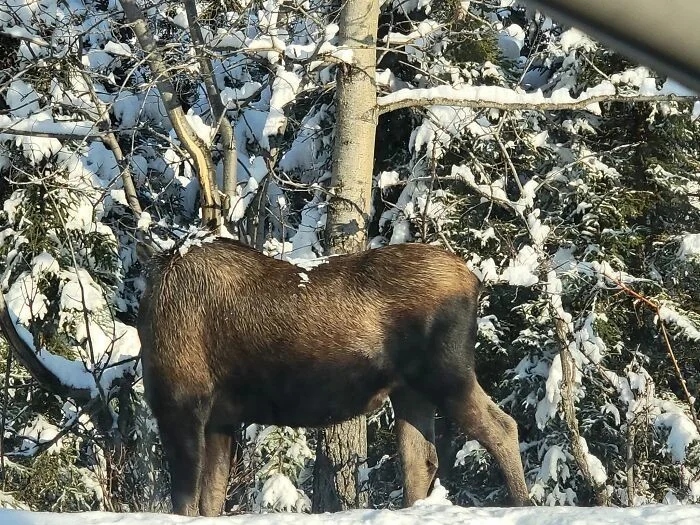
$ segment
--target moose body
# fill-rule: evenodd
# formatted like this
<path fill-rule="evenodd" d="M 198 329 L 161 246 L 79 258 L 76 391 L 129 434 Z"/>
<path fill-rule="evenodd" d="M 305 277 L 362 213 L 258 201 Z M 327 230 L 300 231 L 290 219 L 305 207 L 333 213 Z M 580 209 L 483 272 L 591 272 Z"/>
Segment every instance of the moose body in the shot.
<path fill-rule="evenodd" d="M 394 408 L 399 449 L 404 473 L 404 505 L 426 497 L 438 467 L 434 441 L 434 418 L 436 407 L 456 420 L 463 430 L 484 444 L 501 466 L 514 503 L 523 505 L 529 500 L 520 459 L 516 423 L 495 405 L 478 384 L 473 366 L 479 281 L 457 257 L 438 248 L 417 244 L 394 245 L 352 255 L 332 257 L 310 271 L 266 256 L 234 241 L 219 239 L 190 249 L 183 256 L 176 251 L 154 257 L 150 263 L 147 287 L 141 303 L 138 325 L 141 342 L 145 393 L 158 425 L 171 476 L 173 511 L 182 514 L 219 515 L 224 501 L 231 456 L 232 435 L 241 422 L 308 427 L 326 426 L 378 408 L 388 395 Z"/>

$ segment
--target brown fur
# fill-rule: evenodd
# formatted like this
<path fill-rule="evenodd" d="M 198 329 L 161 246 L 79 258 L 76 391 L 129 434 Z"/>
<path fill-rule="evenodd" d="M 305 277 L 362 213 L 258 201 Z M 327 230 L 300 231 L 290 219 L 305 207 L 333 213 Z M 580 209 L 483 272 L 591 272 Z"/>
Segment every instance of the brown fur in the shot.
<path fill-rule="evenodd" d="M 377 408 L 388 394 L 394 405 L 405 479 L 404 502 L 408 505 L 427 495 L 437 468 L 433 424 L 436 406 L 459 422 L 464 431 L 473 433 L 498 460 L 515 503 L 525 504 L 528 497 L 519 455 L 516 424 L 485 395 L 475 379 L 473 350 L 476 337 L 476 311 L 479 282 L 459 258 L 435 247 L 416 244 L 390 246 L 353 255 L 334 257 L 310 271 L 263 255 L 234 241 L 220 240 L 190 249 L 183 257 L 176 253 L 153 258 L 139 317 L 146 394 L 158 423 L 171 472 L 173 508 L 180 514 L 220 514 L 230 459 L 232 429 L 242 421 L 294 426 L 325 426 Z"/>

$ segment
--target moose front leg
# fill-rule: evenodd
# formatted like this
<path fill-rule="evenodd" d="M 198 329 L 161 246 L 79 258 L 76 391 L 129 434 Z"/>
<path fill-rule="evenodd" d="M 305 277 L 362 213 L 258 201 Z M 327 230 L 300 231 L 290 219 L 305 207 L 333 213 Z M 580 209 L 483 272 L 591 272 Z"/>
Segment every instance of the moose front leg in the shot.
<path fill-rule="evenodd" d="M 189 516 L 198 516 L 200 480 L 205 449 L 204 434 L 204 425 L 199 418 L 193 415 L 193 410 L 185 411 L 176 410 L 157 418 L 171 480 L 171 498 L 174 513 Z"/>
<path fill-rule="evenodd" d="M 396 419 L 396 432 L 404 479 L 403 506 L 407 507 L 427 496 L 438 468 L 438 459 L 435 444 L 435 433 L 434 429 L 435 407 L 415 392 L 406 388 L 390 395 Z"/>

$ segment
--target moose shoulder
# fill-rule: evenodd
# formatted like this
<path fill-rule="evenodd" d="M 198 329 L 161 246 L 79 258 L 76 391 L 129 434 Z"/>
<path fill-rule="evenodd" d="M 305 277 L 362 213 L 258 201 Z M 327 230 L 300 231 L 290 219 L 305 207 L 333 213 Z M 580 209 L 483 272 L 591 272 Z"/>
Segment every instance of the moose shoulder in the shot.
<path fill-rule="evenodd" d="M 145 393 L 158 424 L 171 475 L 173 510 L 182 514 L 218 515 L 222 509 L 229 472 L 232 432 L 242 422 L 311 427 L 339 422 L 376 408 L 388 395 L 392 402 L 404 475 L 404 505 L 427 496 L 437 468 L 433 426 L 436 407 L 456 420 L 463 430 L 480 441 L 494 456 L 503 470 L 514 503 L 525 504 L 529 498 L 518 448 L 517 425 L 482 391 L 474 373 L 474 352 L 479 281 L 457 257 L 438 248 L 417 244 L 395 245 L 346 256 L 336 256 L 310 270 L 277 260 L 230 240 L 220 239 L 191 248 L 183 256 L 176 251 L 154 257 L 149 266 L 147 287 L 141 303 L 138 325 L 141 340 Z"/>

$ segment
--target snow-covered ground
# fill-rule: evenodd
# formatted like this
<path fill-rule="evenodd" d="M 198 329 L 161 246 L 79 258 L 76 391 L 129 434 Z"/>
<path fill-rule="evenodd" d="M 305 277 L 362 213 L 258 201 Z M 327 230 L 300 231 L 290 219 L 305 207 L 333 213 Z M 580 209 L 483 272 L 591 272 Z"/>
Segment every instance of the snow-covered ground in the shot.
<path fill-rule="evenodd" d="M 546 507 L 516 508 L 468 508 L 446 505 L 424 505 L 398 511 L 380 510 L 358 510 L 331 514 L 313 515 L 294 513 L 278 513 L 234 516 L 217 518 L 188 518 L 174 515 L 141 513 L 125 514 L 94 512 L 76 514 L 45 513 L 8 510 L 0 510 L 0 524 L 5 525 L 113 525 L 171 525 L 181 524 L 206 525 L 223 522 L 229 525 L 342 525 L 351 524 L 374 525 L 428 525 L 435 524 L 504 525 L 597 525 L 616 524 L 633 525 L 652 524 L 675 525 L 696 524 L 700 522 L 700 505 L 653 505 L 629 508 Z"/>
<path fill-rule="evenodd" d="M 447 491 L 436 481 L 436 486 L 428 497 L 415 503 L 411 508 L 399 510 L 356 510 L 336 513 L 316 514 L 281 512 L 262 514 L 250 514 L 213 518 L 192 518 L 168 514 L 87 512 L 83 513 L 50 513 L 0 509 L 0 525 L 114 525 L 212 525 L 223 522 L 229 525 L 422 525 L 442 524 L 499 525 L 600 525 L 614 524 L 635 525 L 661 524 L 666 525 L 687 525 L 700 523 L 700 505 L 660 504 L 623 508 L 548 506 L 521 508 L 484 507 L 468 508 L 453 505 L 447 498 Z"/>

